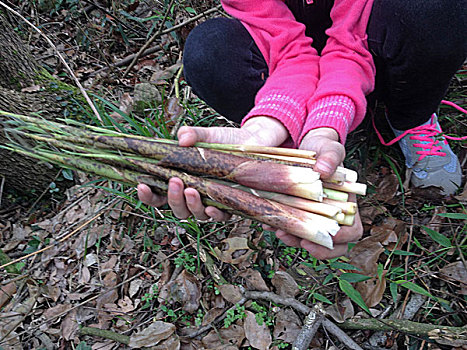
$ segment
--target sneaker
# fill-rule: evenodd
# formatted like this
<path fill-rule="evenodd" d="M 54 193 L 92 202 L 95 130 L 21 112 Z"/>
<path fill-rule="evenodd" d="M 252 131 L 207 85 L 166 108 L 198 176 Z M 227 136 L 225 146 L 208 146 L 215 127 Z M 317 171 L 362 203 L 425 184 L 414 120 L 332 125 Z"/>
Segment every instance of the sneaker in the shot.
<path fill-rule="evenodd" d="M 406 166 L 412 170 L 411 183 L 416 187 L 427 187 L 431 186 L 440 187 L 442 195 L 450 195 L 455 193 L 461 185 L 462 176 L 461 167 L 458 158 L 451 149 L 445 137 L 440 135 L 442 131 L 435 113 L 429 121 L 417 127 L 404 131 L 393 129 L 396 137 L 391 143 L 398 141 L 406 160 Z"/>

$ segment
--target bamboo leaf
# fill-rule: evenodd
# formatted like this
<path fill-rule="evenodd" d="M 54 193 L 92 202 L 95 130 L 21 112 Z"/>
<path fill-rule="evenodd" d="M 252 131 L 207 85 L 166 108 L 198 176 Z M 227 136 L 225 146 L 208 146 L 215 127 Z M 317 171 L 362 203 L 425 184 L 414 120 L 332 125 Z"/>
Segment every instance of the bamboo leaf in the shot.
<path fill-rule="evenodd" d="M 467 214 L 465 213 L 439 213 L 438 216 L 447 218 L 463 220 L 467 220 Z"/>
<path fill-rule="evenodd" d="M 424 295 L 431 298 L 434 298 L 434 296 L 430 294 L 427 290 L 420 286 L 412 282 L 404 280 L 397 280 L 399 281 L 395 281 L 395 283 L 416 293 Z"/>
<path fill-rule="evenodd" d="M 436 231 L 424 226 L 422 226 L 422 227 L 431 238 L 436 242 L 442 246 L 448 248 L 452 247 L 452 243 L 450 239 L 445 236 L 441 234 Z"/>
<path fill-rule="evenodd" d="M 342 279 L 347 281 L 351 283 L 355 283 L 365 281 L 371 279 L 371 277 L 362 274 L 354 273 L 344 273 L 339 277 Z"/>
<path fill-rule="evenodd" d="M 331 305 L 333 304 L 329 299 L 322 295 L 318 293 L 313 293 L 313 297 L 317 300 L 323 302 L 324 302 Z"/>
<path fill-rule="evenodd" d="M 340 279 L 342 280 L 339 280 L 339 286 L 342 291 L 352 300 L 363 309 L 368 313 L 370 314 L 370 311 L 368 307 L 365 303 L 361 295 L 348 281 L 344 280 Z"/>

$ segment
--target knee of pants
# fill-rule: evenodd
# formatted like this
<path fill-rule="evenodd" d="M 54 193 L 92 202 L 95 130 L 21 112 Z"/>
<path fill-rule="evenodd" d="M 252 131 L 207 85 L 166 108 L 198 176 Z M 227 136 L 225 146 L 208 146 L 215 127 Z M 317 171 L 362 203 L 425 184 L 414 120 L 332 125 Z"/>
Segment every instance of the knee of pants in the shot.
<path fill-rule="evenodd" d="M 195 91 L 207 88 L 213 89 L 222 87 L 224 90 L 230 88 L 234 89 L 241 87 L 241 77 L 245 67 L 244 66 L 246 60 L 251 59 L 249 49 L 252 40 L 251 37 L 243 25 L 237 19 L 215 18 L 202 23 L 193 29 L 190 33 L 185 44 L 183 59 L 185 80 L 192 86 Z"/>
<path fill-rule="evenodd" d="M 432 0 L 428 1 L 424 0 L 375 0 L 374 9 L 378 8 L 380 19 L 384 19 L 388 27 L 388 32 L 399 33 L 401 39 L 419 47 L 419 50 L 428 50 L 428 53 L 442 54 L 446 53 L 466 56 L 466 34 L 467 30 L 466 25 L 467 21 L 465 7 L 465 0 Z"/>

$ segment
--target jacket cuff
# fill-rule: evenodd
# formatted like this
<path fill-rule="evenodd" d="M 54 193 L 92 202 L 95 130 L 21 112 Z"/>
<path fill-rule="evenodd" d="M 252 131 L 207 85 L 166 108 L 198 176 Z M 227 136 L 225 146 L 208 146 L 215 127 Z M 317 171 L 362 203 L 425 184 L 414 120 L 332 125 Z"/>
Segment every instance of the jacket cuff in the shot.
<path fill-rule="evenodd" d="M 355 103 L 348 96 L 342 95 L 330 95 L 320 99 L 311 104 L 307 118 L 298 142 L 300 143 L 305 135 L 311 130 L 318 128 L 325 127 L 332 128 L 338 132 L 341 144 L 345 144 L 346 138 L 355 115 Z"/>
<path fill-rule="evenodd" d="M 266 116 L 274 118 L 281 122 L 287 129 L 295 145 L 297 145 L 298 141 L 306 116 L 306 104 L 305 99 L 281 92 L 269 92 L 268 94 L 258 98 L 254 107 L 244 118 L 242 121 L 242 125 L 250 118 L 258 116 Z"/>

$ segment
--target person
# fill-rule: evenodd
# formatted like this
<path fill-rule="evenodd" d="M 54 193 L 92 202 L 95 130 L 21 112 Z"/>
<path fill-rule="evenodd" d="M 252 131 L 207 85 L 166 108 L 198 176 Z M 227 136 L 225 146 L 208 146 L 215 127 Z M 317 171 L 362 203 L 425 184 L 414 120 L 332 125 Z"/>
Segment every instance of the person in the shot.
<path fill-rule="evenodd" d="M 397 136 L 408 167 L 412 169 L 412 183 L 417 186 L 439 186 L 445 194 L 453 194 L 462 181 L 459 161 L 444 138 L 438 137 L 441 130 L 435 113 L 454 75 L 466 58 L 466 0 L 460 0 L 313 0 L 223 0 L 222 5 L 231 18 L 215 18 L 198 25 L 188 36 L 184 50 L 184 77 L 197 95 L 223 116 L 241 124 L 240 128 L 214 127 L 181 127 L 178 133 L 179 145 L 190 146 L 197 142 L 290 146 L 317 152 L 315 170 L 327 179 L 344 160 L 346 135 L 360 124 L 367 111 L 367 96 L 372 93 L 385 104 L 387 120 Z M 180 179 L 174 178 L 169 181 L 168 199 L 153 194 L 146 185 L 138 185 L 138 197 L 146 204 L 158 206 L 167 201 L 177 217 L 186 218 L 192 215 L 201 221 L 210 218 L 221 221 L 228 218 L 228 214 L 212 207 L 204 207 L 196 190 L 184 187 Z M 362 236 L 362 226 L 358 217 L 353 227 L 343 227 L 334 238 L 335 248 L 331 250 L 279 230 L 275 234 L 288 245 L 303 247 L 320 260 L 346 254 L 348 243 L 356 241 Z"/>

